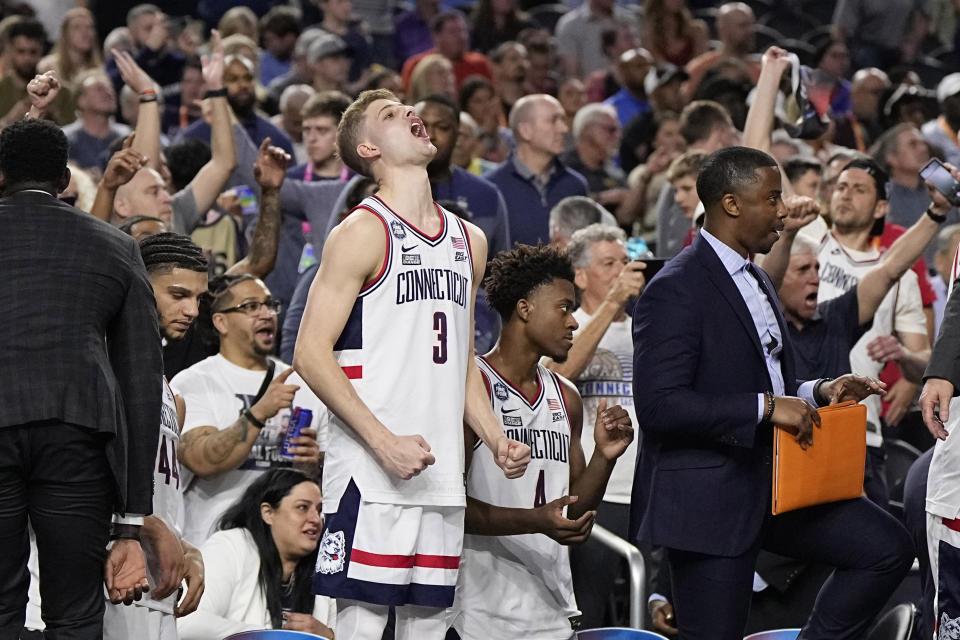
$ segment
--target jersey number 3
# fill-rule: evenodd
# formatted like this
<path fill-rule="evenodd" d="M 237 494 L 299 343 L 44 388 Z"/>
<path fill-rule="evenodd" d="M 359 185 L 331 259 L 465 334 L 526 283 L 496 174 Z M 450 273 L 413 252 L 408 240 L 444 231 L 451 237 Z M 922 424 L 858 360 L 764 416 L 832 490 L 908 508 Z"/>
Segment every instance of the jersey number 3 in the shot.
<path fill-rule="evenodd" d="M 433 330 L 437 332 L 437 338 L 438 344 L 433 347 L 433 361 L 437 364 L 444 364 L 447 360 L 447 319 L 445 313 L 439 311 L 434 313 L 433 318 Z"/>

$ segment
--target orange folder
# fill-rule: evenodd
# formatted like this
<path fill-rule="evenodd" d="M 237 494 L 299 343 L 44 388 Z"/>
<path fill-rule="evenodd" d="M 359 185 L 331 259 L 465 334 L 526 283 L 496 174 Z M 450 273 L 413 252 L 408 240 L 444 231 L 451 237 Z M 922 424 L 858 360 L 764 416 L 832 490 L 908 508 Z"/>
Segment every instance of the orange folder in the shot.
<path fill-rule="evenodd" d="M 812 445 L 803 451 L 791 433 L 778 427 L 774 429 L 772 511 L 774 515 L 809 506 L 859 497 L 863 491 L 865 457 L 866 407 L 854 402 L 847 402 L 818 409 L 821 419 L 821 428 L 814 427 Z"/>

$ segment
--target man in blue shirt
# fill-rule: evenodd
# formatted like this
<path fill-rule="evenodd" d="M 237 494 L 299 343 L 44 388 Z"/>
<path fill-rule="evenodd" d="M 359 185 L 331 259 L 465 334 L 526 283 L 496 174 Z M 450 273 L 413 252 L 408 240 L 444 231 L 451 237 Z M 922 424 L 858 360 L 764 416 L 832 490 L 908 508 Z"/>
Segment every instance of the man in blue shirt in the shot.
<path fill-rule="evenodd" d="M 273 145 L 281 148 L 294 158 L 295 154 L 291 140 L 283 131 L 255 113 L 254 72 L 254 63 L 242 56 L 234 55 L 226 58 L 223 76 L 223 83 L 227 93 L 227 99 L 238 120 L 257 147 L 269 136 Z M 210 143 L 211 127 L 202 119 L 198 119 L 181 131 L 176 141 L 184 137 L 192 137 Z"/>
<path fill-rule="evenodd" d="M 459 129 L 459 110 L 454 102 L 444 95 L 431 94 L 415 105 L 416 114 L 423 120 L 424 126 L 431 141 L 437 149 L 437 153 L 427 167 L 434 200 L 439 201 L 443 200 L 455 202 L 468 213 L 469 219 L 482 229 L 488 240 L 488 255 L 492 257 L 498 252 L 511 249 L 511 238 L 506 204 L 498 188 L 488 181 L 472 174 L 452 163 L 452 153 L 457 141 Z"/>
<path fill-rule="evenodd" d="M 557 157 L 563 152 L 565 135 L 569 130 L 563 108 L 555 98 L 545 94 L 527 95 L 516 102 L 510 114 L 508 122 L 516 140 L 516 151 L 499 167 L 484 176 L 498 187 L 507 202 L 510 238 L 514 242 L 536 245 L 538 241 L 549 242 L 549 212 L 559 201 L 568 196 L 587 196 L 587 183 L 583 176 L 567 167 Z"/>
<path fill-rule="evenodd" d="M 612 106 L 617 110 L 621 126 L 625 126 L 637 115 L 651 111 L 651 107 L 645 88 L 645 80 L 654 64 L 653 56 L 645 49 L 637 48 L 623 52 L 617 62 L 617 69 L 621 78 L 622 86 L 620 90 L 603 103 Z"/>

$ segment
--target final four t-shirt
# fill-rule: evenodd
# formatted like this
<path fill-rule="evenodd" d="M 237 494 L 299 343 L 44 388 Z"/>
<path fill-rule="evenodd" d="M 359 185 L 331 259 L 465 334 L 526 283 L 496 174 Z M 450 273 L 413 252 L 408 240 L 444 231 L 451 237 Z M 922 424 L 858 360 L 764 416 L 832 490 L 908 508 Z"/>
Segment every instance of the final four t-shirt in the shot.
<path fill-rule="evenodd" d="M 185 513 L 184 539 L 199 547 L 209 536 L 226 509 L 238 500 L 248 486 L 257 478 L 259 473 L 275 467 L 291 466 L 291 461 L 280 453 L 291 409 L 285 408 L 266 421 L 246 460 L 236 469 L 208 478 L 195 477 L 186 468 L 182 467 L 183 481 L 187 487 L 184 495 Z M 180 441 L 192 430 L 202 426 L 213 426 L 221 430 L 228 428 L 236 422 L 242 409 L 249 408 L 263 381 L 265 371 L 251 370 L 235 365 L 217 353 L 181 372 L 170 382 L 174 390 L 186 402 L 186 414 Z M 313 411 L 311 427 L 318 429 L 318 441 L 321 451 L 326 449 L 327 409 L 296 373 L 287 378 L 287 384 L 300 385 L 295 397 L 294 405 Z M 276 360 L 275 378 L 290 366 Z"/>
<path fill-rule="evenodd" d="M 618 404 L 627 411 L 634 429 L 638 428 L 635 411 L 632 385 L 633 373 L 633 344 L 630 318 L 611 322 L 587 366 L 575 381 L 582 398 L 583 418 L 581 441 L 586 460 L 588 464 L 595 450 L 594 427 L 597 409 L 601 400 L 606 398 L 608 408 Z M 637 452 L 638 438 L 635 438 L 621 457 L 617 460 L 608 482 L 603 501 L 630 505 Z M 580 326 L 574 335 L 581 333 L 593 318 L 581 308 L 573 313 Z"/>

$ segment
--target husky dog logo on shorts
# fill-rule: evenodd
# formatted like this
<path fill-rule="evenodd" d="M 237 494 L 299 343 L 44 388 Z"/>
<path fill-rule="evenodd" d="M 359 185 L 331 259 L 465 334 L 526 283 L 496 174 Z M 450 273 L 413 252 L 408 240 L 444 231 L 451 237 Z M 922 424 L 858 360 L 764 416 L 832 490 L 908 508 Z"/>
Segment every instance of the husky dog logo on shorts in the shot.
<path fill-rule="evenodd" d="M 392 221 L 390 224 L 392 234 L 398 239 L 401 240 L 405 239 L 406 234 L 405 230 L 401 224 L 397 221 Z"/>
<path fill-rule="evenodd" d="M 494 385 L 494 391 L 495 397 L 501 401 L 506 401 L 508 397 L 508 392 L 507 388 L 504 384 L 500 382 L 496 382 Z"/>
<path fill-rule="evenodd" d="M 960 640 L 960 617 L 952 619 L 951 620 L 945 612 L 942 615 L 938 630 L 938 640 Z"/>
<path fill-rule="evenodd" d="M 327 574 L 331 574 L 339 572 L 343 570 L 345 562 L 344 535 L 343 531 L 334 532 L 326 531 L 321 540 L 319 547 L 319 552 L 317 558 L 317 569 L 320 573 Z"/>

